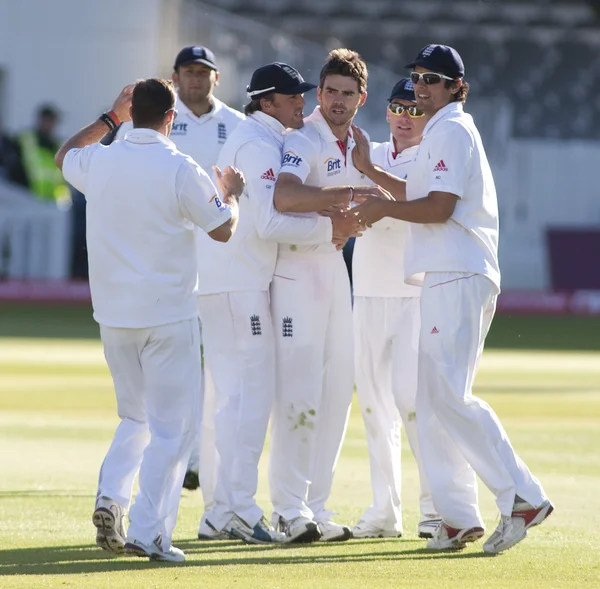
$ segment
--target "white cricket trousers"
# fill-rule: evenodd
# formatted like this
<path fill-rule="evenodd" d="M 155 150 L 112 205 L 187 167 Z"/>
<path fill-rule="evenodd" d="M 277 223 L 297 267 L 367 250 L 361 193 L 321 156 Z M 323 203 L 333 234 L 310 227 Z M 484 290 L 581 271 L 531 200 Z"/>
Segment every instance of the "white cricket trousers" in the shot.
<path fill-rule="evenodd" d="M 511 515 L 515 494 L 536 507 L 546 499 L 542 486 L 514 451 L 506 433 L 492 408 L 485 402 L 471 394 L 478 364 L 495 310 L 497 287 L 484 276 L 456 272 L 446 273 L 426 273 L 421 296 L 421 324 L 417 402 L 417 420 L 419 441 L 424 468 L 429 481 L 436 511 L 449 526 L 460 529 L 483 526 L 478 506 L 476 473 L 495 496 L 498 507 L 503 515 Z"/>
<path fill-rule="evenodd" d="M 139 469 L 139 491 L 129 512 L 130 524 L 128 535 L 146 543 L 151 543 L 159 532 L 163 537 L 163 545 L 169 546 L 176 521 L 181 488 L 201 408 L 201 368 L 198 319 L 144 329 L 124 329 L 99 326 L 105 355 L 113 380 L 116 394 L 118 414 L 121 420 L 100 471 L 98 495 L 109 497 L 125 507 L 129 505 L 135 476 Z"/>
<path fill-rule="evenodd" d="M 317 522 L 328 520 L 333 514 L 325 509 L 348 420 L 354 385 L 352 317 L 350 288 L 347 270 L 341 252 L 322 254 L 305 254 L 280 251 L 271 288 L 271 305 L 275 335 L 277 367 L 277 384 L 271 431 L 271 456 L 269 478 L 274 512 L 288 519 L 300 516 L 312 518 Z"/>
<path fill-rule="evenodd" d="M 203 409 L 201 413 L 201 423 L 197 423 L 197 429 L 187 469 L 198 473 L 201 493 L 203 497 L 205 513 L 209 513 L 214 506 L 214 490 L 216 482 L 218 457 L 216 449 L 215 432 L 215 422 L 216 402 L 214 386 L 210 369 L 203 350 L 202 352 L 202 371 L 201 386 L 203 393 Z M 203 339 L 202 328 L 200 324 L 201 341 Z M 202 342 L 201 351 L 205 347 Z"/>
<path fill-rule="evenodd" d="M 235 513 L 253 527 L 264 514 L 255 499 L 258 483 L 258 466 L 264 445 L 275 392 L 275 352 L 268 291 L 242 291 L 198 296 L 198 306 L 203 327 L 205 358 L 211 369 L 216 401 L 215 428 L 218 462 L 214 506 L 205 516 L 215 528 L 222 529 Z"/>
<path fill-rule="evenodd" d="M 418 466 L 420 485 L 420 510 L 423 517 L 435 514 L 428 483 L 422 465 L 419 449 L 416 418 L 416 406 L 418 355 L 418 344 L 420 325 L 420 301 L 418 297 L 354 297 L 354 324 L 356 387 L 365 426 L 369 453 L 373 504 L 366 510 L 361 519 L 383 529 L 402 531 L 401 478 L 401 423 L 405 426 L 408 441 Z"/>

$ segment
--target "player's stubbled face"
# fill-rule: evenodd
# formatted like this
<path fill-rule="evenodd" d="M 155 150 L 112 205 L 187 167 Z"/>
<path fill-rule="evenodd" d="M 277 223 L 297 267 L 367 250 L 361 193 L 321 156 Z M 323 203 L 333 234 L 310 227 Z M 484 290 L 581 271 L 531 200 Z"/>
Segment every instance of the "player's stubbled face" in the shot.
<path fill-rule="evenodd" d="M 392 135 L 398 139 L 411 139 L 422 136 L 427 120 L 425 116 L 417 117 L 410 117 L 406 111 L 399 115 L 391 113 L 388 107 L 387 112 L 386 119 L 389 124 Z M 393 99 L 391 102 L 395 104 L 400 104 L 406 106 L 415 106 L 415 103 L 408 100 L 398 99 Z"/>
<path fill-rule="evenodd" d="M 439 83 L 433 84 L 426 84 L 421 78 L 414 86 L 415 95 L 417 107 L 425 112 L 429 117 L 452 101 L 452 95 L 451 88 L 446 88 L 443 78 Z M 417 65 L 413 71 L 421 73 L 432 71 Z"/>
<path fill-rule="evenodd" d="M 192 63 L 184 66 L 180 66 L 178 72 L 174 74 L 173 78 L 175 83 L 179 89 L 179 96 L 185 104 L 193 104 L 199 101 L 205 100 L 212 92 L 217 81 L 218 77 L 217 72 L 202 64 L 196 63 Z"/>
<path fill-rule="evenodd" d="M 276 93 L 272 102 L 267 107 L 266 113 L 280 121 L 282 125 L 288 129 L 299 129 L 303 127 L 304 109 L 305 103 L 303 94 L 289 95 L 280 94 Z"/>
<path fill-rule="evenodd" d="M 321 87 L 317 88 L 317 97 L 321 107 L 321 111 L 324 117 L 332 124 L 336 126 L 342 126 L 348 124 L 354 117 L 358 109 L 364 102 L 366 98 L 366 93 L 360 94 L 358 82 L 351 77 L 338 75 L 327 75 Z"/>

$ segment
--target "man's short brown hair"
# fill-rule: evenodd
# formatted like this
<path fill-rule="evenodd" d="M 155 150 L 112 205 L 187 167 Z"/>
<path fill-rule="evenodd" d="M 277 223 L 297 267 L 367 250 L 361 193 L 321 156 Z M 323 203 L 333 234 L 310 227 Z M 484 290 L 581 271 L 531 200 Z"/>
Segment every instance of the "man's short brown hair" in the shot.
<path fill-rule="evenodd" d="M 155 78 L 151 78 L 137 81 L 132 94 L 132 116 L 133 126 L 137 128 L 158 128 L 162 123 L 168 111 L 174 108 L 176 96 L 173 84 L 171 80 Z"/>
<path fill-rule="evenodd" d="M 324 81 L 328 75 L 339 75 L 353 78 L 358 84 L 360 94 L 365 93 L 367 86 L 367 76 L 368 78 L 367 66 L 358 53 L 346 48 L 339 48 L 331 51 L 328 55 L 325 63 L 320 72 L 320 88 L 323 89 Z"/>

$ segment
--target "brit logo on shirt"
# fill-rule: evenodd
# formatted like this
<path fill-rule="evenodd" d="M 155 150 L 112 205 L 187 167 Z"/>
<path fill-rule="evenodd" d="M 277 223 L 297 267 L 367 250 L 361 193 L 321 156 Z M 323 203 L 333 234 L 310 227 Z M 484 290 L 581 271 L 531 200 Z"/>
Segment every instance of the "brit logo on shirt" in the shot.
<path fill-rule="evenodd" d="M 180 122 L 179 123 L 175 122 L 172 126 L 171 135 L 176 136 L 182 136 L 187 134 L 188 123 Z"/>
<path fill-rule="evenodd" d="M 302 162 L 302 158 L 300 157 L 292 151 L 288 151 L 283 154 L 282 161 L 282 166 L 288 166 L 299 167 L 300 163 Z"/>
<path fill-rule="evenodd" d="M 331 157 L 324 161 L 327 168 L 327 176 L 333 176 L 341 173 L 341 159 Z"/>
<path fill-rule="evenodd" d="M 289 317 L 284 317 L 282 321 L 282 337 L 293 337 L 293 325 L 292 318 L 288 316 Z"/>
<path fill-rule="evenodd" d="M 222 144 L 226 141 L 227 137 L 227 132 L 226 127 L 224 123 L 218 123 L 217 129 L 218 135 L 218 144 Z"/>

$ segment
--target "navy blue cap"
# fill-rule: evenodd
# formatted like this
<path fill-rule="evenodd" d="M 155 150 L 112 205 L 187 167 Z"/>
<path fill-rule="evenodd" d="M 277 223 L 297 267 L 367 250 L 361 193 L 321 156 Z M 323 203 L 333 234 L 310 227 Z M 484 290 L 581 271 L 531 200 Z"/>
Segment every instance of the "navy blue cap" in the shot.
<path fill-rule="evenodd" d="M 316 85 L 306 82 L 295 68 L 287 64 L 279 62 L 274 62 L 257 69 L 253 74 L 250 84 L 247 88 L 248 99 L 257 99 L 271 93 L 278 93 L 288 95 L 300 94 L 317 87 Z"/>
<path fill-rule="evenodd" d="M 218 71 L 213 52 L 207 48 L 202 46 L 187 46 L 182 49 L 177 56 L 175 61 L 174 68 L 176 70 L 181 66 L 193 63 L 198 63 L 203 64 L 212 69 Z"/>
<path fill-rule="evenodd" d="M 387 101 L 390 101 L 394 99 L 398 99 L 416 102 L 414 90 L 414 86 L 412 82 L 409 78 L 402 78 L 397 82 L 393 88 L 390 96 Z"/>
<path fill-rule="evenodd" d="M 453 78 L 462 78 L 465 73 L 463 61 L 457 51 L 451 47 L 443 45 L 431 44 L 422 49 L 415 60 L 404 67 L 409 68 L 413 68 L 417 66 L 423 67 L 433 72 L 440 73 Z"/>

